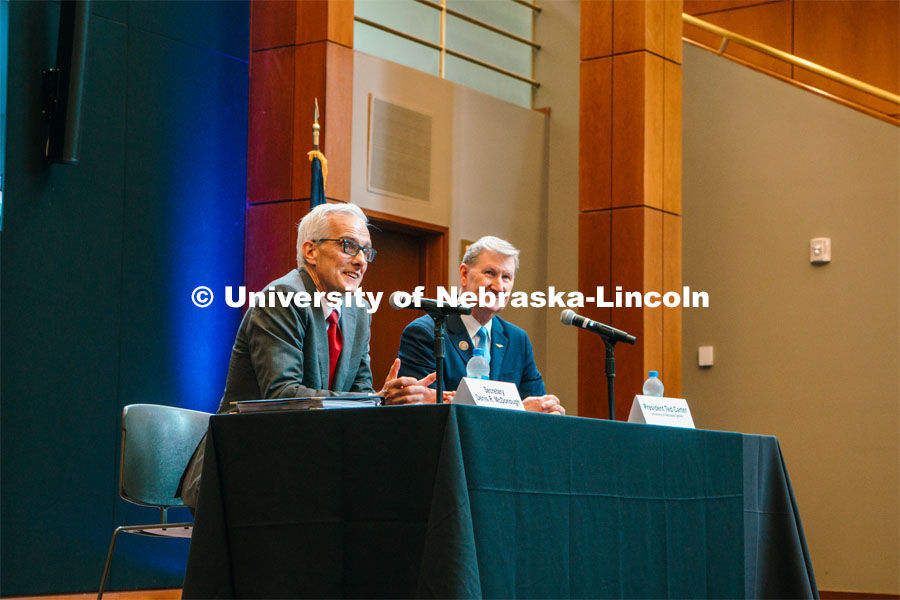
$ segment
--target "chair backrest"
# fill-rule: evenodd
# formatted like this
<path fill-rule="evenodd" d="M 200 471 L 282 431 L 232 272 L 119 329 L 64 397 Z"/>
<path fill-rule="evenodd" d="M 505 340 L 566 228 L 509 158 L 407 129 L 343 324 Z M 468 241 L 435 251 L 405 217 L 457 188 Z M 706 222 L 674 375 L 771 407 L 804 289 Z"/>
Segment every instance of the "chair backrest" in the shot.
<path fill-rule="evenodd" d="M 119 493 L 123 498 L 136 504 L 163 508 L 184 505 L 180 499 L 174 497 L 182 473 L 200 440 L 207 430 L 210 414 L 176 407 L 147 404 L 135 404 L 124 407 L 122 421 L 122 440 Z"/>

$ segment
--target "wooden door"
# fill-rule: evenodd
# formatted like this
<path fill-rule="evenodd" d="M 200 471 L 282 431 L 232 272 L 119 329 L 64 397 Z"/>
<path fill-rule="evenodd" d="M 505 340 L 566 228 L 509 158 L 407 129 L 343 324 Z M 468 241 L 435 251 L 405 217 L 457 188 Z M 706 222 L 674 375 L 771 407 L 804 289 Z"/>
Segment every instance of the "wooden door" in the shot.
<path fill-rule="evenodd" d="M 374 387 L 379 390 L 393 361 L 397 357 L 401 333 L 407 324 L 425 313 L 411 310 L 394 310 L 388 303 L 389 295 L 395 291 L 412 292 L 418 284 L 426 287 L 426 297 L 434 297 L 437 285 L 446 285 L 447 279 L 448 229 L 366 210 L 372 225 L 370 232 L 372 243 L 378 253 L 375 260 L 368 268 L 361 289 L 370 292 L 383 292 L 381 304 L 372 317 L 370 353 Z"/>

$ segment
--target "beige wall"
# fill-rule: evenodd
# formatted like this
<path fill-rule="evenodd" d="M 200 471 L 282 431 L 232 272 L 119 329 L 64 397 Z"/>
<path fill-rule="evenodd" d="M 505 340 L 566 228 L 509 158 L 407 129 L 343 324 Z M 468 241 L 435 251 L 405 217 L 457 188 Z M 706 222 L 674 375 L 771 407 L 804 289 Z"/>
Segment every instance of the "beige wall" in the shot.
<path fill-rule="evenodd" d="M 550 107 L 549 130 L 549 152 L 547 160 L 548 182 L 548 208 L 546 225 L 547 245 L 547 282 L 558 290 L 576 290 L 578 283 L 578 165 L 580 2 L 576 0 L 555 0 L 542 3 L 542 13 L 536 21 L 535 40 L 543 46 L 535 58 L 535 78 L 542 83 L 535 96 L 535 107 Z M 546 325 L 546 368 L 543 372 L 548 391 L 559 396 L 569 415 L 577 414 L 577 329 L 563 326 L 559 321 L 561 309 L 544 310 Z"/>
<path fill-rule="evenodd" d="M 547 204 L 547 117 L 542 113 L 516 106 L 474 90 L 367 54 L 355 52 L 354 62 L 351 198 L 362 207 L 449 227 L 449 285 L 458 285 L 460 239 L 473 240 L 488 234 L 505 238 L 521 249 L 521 269 L 516 280 L 516 289 L 530 291 L 546 288 L 546 269 L 547 235 L 545 231 Z M 433 116 L 431 198 L 429 202 L 395 198 L 368 191 L 366 179 L 366 155 L 369 95 Z M 543 310 L 508 307 L 502 316 L 525 329 L 531 337 L 539 370 L 546 373 L 546 320 Z"/>
<path fill-rule="evenodd" d="M 900 490 L 900 139 L 897 128 L 687 45 L 684 49 L 684 251 L 684 284 L 709 291 L 711 308 L 684 310 L 683 387 L 698 427 L 775 435 L 779 438 L 793 484 L 820 589 L 898 593 Z M 833 262 L 827 266 L 812 266 L 808 259 L 810 237 L 832 237 Z M 708 369 L 697 368 L 697 346 L 715 345 L 715 365 Z"/>

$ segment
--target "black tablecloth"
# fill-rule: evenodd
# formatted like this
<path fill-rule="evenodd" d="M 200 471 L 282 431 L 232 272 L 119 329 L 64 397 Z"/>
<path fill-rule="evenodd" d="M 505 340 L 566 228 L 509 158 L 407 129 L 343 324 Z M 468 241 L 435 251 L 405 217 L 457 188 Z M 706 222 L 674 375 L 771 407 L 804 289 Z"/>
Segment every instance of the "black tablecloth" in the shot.
<path fill-rule="evenodd" d="M 816 587 L 792 491 L 775 438 L 649 426 L 463 406 L 442 405 L 214 416 L 212 420 L 184 589 L 184 598 L 354 597 L 555 598 L 572 597 L 815 597 Z"/>

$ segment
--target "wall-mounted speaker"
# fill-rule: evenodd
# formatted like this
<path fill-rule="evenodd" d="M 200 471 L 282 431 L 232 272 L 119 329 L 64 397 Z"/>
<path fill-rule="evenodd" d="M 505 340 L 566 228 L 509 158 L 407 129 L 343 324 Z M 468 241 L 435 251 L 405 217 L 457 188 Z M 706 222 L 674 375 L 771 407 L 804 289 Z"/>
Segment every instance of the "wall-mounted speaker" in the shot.
<path fill-rule="evenodd" d="M 42 112 L 48 124 L 45 152 L 47 161 L 78 165 L 78 153 L 89 23 L 90 0 L 62 0 L 60 7 L 60 17 L 58 37 L 56 67 L 43 70 L 43 88 L 44 96 Z"/>

